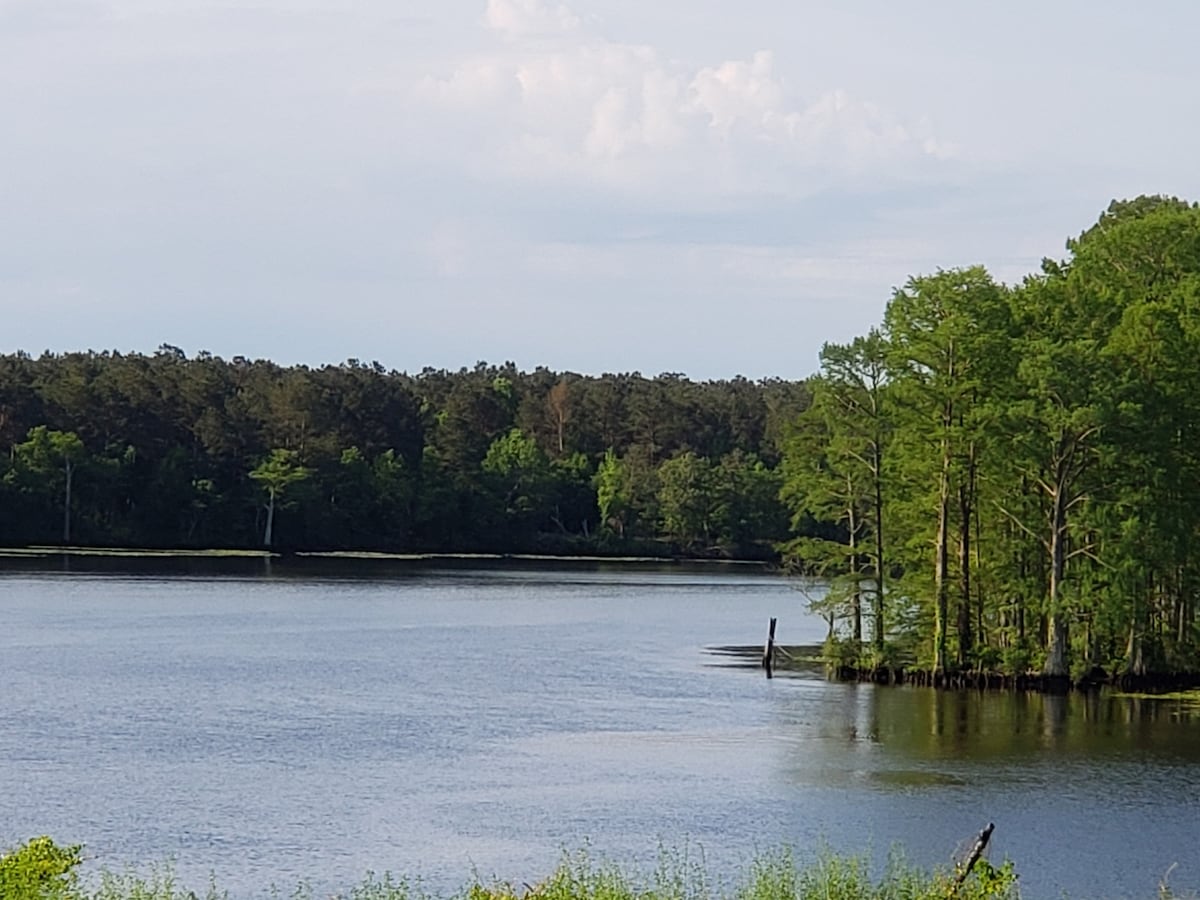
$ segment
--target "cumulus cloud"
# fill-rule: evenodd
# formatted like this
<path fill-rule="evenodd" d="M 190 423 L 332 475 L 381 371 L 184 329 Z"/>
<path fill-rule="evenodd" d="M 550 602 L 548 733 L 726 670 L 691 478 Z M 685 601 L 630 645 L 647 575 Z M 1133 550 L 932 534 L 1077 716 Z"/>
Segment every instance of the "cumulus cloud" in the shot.
<path fill-rule="evenodd" d="M 838 90 L 807 96 L 777 74 L 775 57 L 769 50 L 696 68 L 663 56 L 656 48 L 605 39 L 564 5 L 538 0 L 488 0 L 484 23 L 497 40 L 490 51 L 461 61 L 452 71 L 425 78 L 415 91 L 430 120 L 475 133 L 460 146 L 478 170 L 520 177 L 566 176 L 612 186 L 640 189 L 648 187 L 728 191 L 812 189 L 817 178 L 861 172 L 873 166 L 882 170 L 952 154 L 924 122 L 906 123 L 877 106 Z"/>
<path fill-rule="evenodd" d="M 580 20 L 564 5 L 552 5 L 536 0 L 488 0 L 485 19 L 488 26 L 509 37 L 522 37 L 552 34 L 572 31 L 580 26 Z"/>

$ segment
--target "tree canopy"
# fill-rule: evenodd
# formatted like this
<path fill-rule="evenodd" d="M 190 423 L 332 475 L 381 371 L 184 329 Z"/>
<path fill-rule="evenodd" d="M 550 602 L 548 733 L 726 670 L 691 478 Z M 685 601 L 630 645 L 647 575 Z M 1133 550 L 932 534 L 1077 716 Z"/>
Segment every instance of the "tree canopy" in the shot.
<path fill-rule="evenodd" d="M 775 437 L 808 401 L 802 384 L 735 380 L 697 383 L 673 374 L 649 378 L 636 373 L 592 376 L 483 364 L 454 371 L 427 369 L 414 375 L 352 360 L 334 367 L 283 367 L 268 361 L 186 354 L 167 345 L 152 355 L 105 352 L 0 356 L 0 433 L 9 451 L 0 467 L 0 541 L 11 544 L 58 543 L 186 548 L 271 546 L 278 549 L 679 554 L 771 558 L 786 533 L 785 509 L 774 488 L 738 491 L 738 503 L 717 502 L 703 528 L 678 528 L 680 506 L 660 507 L 661 477 L 685 457 L 729 482 L 759 467 L 772 471 L 783 449 Z"/>

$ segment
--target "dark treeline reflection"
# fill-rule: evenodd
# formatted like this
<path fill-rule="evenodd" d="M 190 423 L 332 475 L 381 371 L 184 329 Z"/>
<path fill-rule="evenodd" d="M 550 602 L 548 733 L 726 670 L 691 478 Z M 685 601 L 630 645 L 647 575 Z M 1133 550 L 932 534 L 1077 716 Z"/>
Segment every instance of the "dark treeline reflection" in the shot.
<path fill-rule="evenodd" d="M 791 719 L 786 701 L 781 712 L 796 728 L 798 734 L 856 750 L 861 746 L 880 745 L 890 760 L 903 759 L 912 764 L 1008 761 L 1036 764 L 1040 758 L 1058 765 L 1069 759 L 1129 761 L 1152 757 L 1161 761 L 1200 762 L 1200 704 L 1196 700 L 1129 696 L 1106 691 L 1066 693 L 948 691 L 845 683 L 819 719 Z"/>

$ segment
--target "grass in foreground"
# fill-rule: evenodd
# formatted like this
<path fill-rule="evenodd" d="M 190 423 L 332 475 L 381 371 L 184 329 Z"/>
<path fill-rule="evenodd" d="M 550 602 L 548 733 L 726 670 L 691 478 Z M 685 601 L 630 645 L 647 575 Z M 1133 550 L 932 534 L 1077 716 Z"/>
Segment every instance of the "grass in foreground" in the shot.
<path fill-rule="evenodd" d="M 331 896 L 331 900 L 1015 900 L 1019 897 L 1017 876 L 1010 861 L 996 866 L 981 858 L 968 875 L 955 870 L 927 872 L 911 865 L 898 852 L 893 854 L 880 878 L 873 878 L 866 858 L 822 852 L 811 864 L 798 865 L 788 850 L 758 856 L 729 884 L 714 884 L 701 866 L 684 854 L 663 851 L 652 875 L 636 877 L 614 864 L 596 861 L 585 851 L 566 855 L 549 877 L 537 884 L 520 886 L 475 880 L 456 893 L 438 897 L 425 892 L 417 882 L 369 873 L 360 883 Z M 82 846 L 59 846 L 47 837 L 38 837 L 0 855 L 0 900 L 236 900 L 213 882 L 198 891 L 178 884 L 169 864 L 146 871 L 102 872 L 94 879 L 82 879 L 77 871 L 82 859 Z M 272 887 L 259 894 L 277 900 L 320 900 L 307 885 L 286 892 Z M 1158 891 L 1159 900 L 1176 897 L 1164 882 Z"/>
<path fill-rule="evenodd" d="M 1016 876 L 1010 863 L 995 868 L 983 859 L 959 886 L 954 872 L 924 873 L 894 856 L 880 880 L 872 880 L 866 859 L 823 854 L 811 865 L 798 866 L 787 851 L 758 856 L 728 885 L 714 885 L 702 867 L 683 854 L 663 852 L 653 873 L 647 877 L 634 877 L 617 865 L 593 860 L 586 851 L 566 855 L 548 878 L 533 886 L 474 881 L 450 897 L 432 897 L 413 881 L 369 874 L 358 884 L 335 896 L 344 900 L 947 900 L 1005 900 L 1017 897 Z M 5 900 L 231 900 L 230 895 L 214 883 L 197 890 L 178 884 L 169 865 L 143 872 L 101 872 L 96 879 L 83 879 L 77 872 L 83 856 L 81 846 L 62 846 L 40 836 L 0 856 L 0 899 Z M 265 894 L 280 900 L 317 900 L 311 889 L 303 885 L 288 893 L 272 888 Z"/>

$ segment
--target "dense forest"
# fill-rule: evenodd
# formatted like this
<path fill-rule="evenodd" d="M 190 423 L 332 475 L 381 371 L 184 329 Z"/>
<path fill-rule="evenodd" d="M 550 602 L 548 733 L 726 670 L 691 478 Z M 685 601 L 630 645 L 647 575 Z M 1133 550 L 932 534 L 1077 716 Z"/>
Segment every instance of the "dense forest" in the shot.
<path fill-rule="evenodd" d="M 315 368 L 183 352 L 165 345 L 153 354 L 86 353 L 0 356 L 0 445 L 10 450 L 0 466 L 0 543 L 113 545 L 681 555 L 773 559 L 832 581 L 820 608 L 845 634 L 848 658 L 872 666 L 907 657 L 936 670 L 980 668 L 1064 676 L 1101 668 L 1135 673 L 1197 670 L 1197 594 L 1200 578 L 1200 208 L 1170 197 L 1115 202 L 1056 259 L 1013 286 L 997 282 L 980 266 L 915 276 L 892 294 L 879 327 L 846 345 L 825 345 L 819 372 L 805 382 L 733 380 L 697 383 L 679 375 L 584 375 L 502 366 L 408 374 L 358 362 Z"/>
<path fill-rule="evenodd" d="M 315 369 L 201 354 L 194 358 L 166 345 L 153 354 L 87 353 L 0 356 L 0 440 L 10 451 L 2 466 L 0 543 L 65 543 L 155 547 L 254 547 L 291 549 L 470 552 L 625 553 L 773 558 L 776 542 L 788 536 L 788 514 L 780 498 L 779 465 L 785 431 L 809 402 L 806 385 L 781 381 L 696 383 L 677 375 L 581 375 L 480 364 L 472 369 L 404 374 L 353 361 Z"/>

